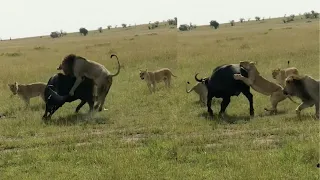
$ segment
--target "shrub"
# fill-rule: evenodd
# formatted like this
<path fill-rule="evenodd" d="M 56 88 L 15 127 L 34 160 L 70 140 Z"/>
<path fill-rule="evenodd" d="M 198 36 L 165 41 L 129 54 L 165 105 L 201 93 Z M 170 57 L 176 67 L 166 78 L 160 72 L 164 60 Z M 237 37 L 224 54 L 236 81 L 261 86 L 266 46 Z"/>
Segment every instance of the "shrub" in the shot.
<path fill-rule="evenodd" d="M 85 37 L 88 33 L 88 30 L 87 29 L 82 27 L 82 28 L 79 29 L 80 34 L 83 34 Z"/>
<path fill-rule="evenodd" d="M 154 23 L 155 28 L 159 26 L 159 21 L 157 21 L 155 22 Z"/>
<path fill-rule="evenodd" d="M 307 12 L 305 13 L 304 14 L 304 15 L 306 19 L 311 18 L 312 14 L 311 16 L 311 13 Z"/>
<path fill-rule="evenodd" d="M 179 30 L 182 31 L 188 31 L 190 29 L 189 25 L 185 24 L 181 24 L 183 25 L 180 25 Z"/>
<path fill-rule="evenodd" d="M 308 12 L 304 13 L 305 18 L 307 19 L 312 18 L 310 19 L 314 18 L 318 18 L 319 17 L 319 13 L 314 11 L 313 9 L 311 12 Z"/>
<path fill-rule="evenodd" d="M 318 18 L 319 17 L 319 13 L 314 11 L 313 9 L 311 12 L 312 18 Z"/>
<path fill-rule="evenodd" d="M 149 24 L 148 28 L 151 29 L 157 28 L 155 27 L 157 26 L 153 23 Z"/>
<path fill-rule="evenodd" d="M 283 22 L 286 23 L 293 21 L 294 21 L 295 16 L 296 15 L 292 14 L 290 16 L 285 19 L 283 19 Z"/>
<path fill-rule="evenodd" d="M 102 27 L 99 27 L 98 30 L 101 34 L 103 32 Z"/>
<path fill-rule="evenodd" d="M 234 26 L 235 25 L 235 21 L 233 20 L 230 21 L 231 26 Z"/>
<path fill-rule="evenodd" d="M 219 26 L 219 23 L 215 20 L 211 20 L 210 22 L 210 26 L 215 28 L 216 30 Z"/>
<path fill-rule="evenodd" d="M 67 32 L 65 32 L 62 30 L 60 30 L 60 36 L 66 36 L 67 34 Z"/>
<path fill-rule="evenodd" d="M 168 19 L 167 21 L 169 25 L 177 25 L 177 17 L 172 18 L 174 19 Z"/>
<path fill-rule="evenodd" d="M 56 32 L 51 32 L 50 37 L 53 38 L 57 38 L 61 36 L 59 32 L 55 31 Z"/>

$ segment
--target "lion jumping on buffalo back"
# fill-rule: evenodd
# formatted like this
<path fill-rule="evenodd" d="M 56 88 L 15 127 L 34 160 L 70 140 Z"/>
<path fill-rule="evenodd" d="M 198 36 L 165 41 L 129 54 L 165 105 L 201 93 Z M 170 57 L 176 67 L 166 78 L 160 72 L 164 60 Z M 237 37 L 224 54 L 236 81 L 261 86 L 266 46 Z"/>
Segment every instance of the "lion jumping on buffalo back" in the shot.
<path fill-rule="evenodd" d="M 261 76 L 255 65 L 257 63 L 253 62 L 245 61 L 240 61 L 240 66 L 247 70 L 248 72 L 248 78 L 245 77 L 240 74 L 236 74 L 234 75 L 234 79 L 243 81 L 246 84 L 256 91 L 267 96 L 270 96 L 270 100 L 272 107 L 271 109 L 265 108 L 264 109 L 272 114 L 276 114 L 277 112 L 277 107 L 278 103 L 288 98 L 293 102 L 296 103 L 296 102 L 292 100 L 290 96 L 286 95 L 284 95 L 282 91 L 283 87 L 278 84 L 272 82 L 268 80 Z"/>
<path fill-rule="evenodd" d="M 99 105 L 99 111 L 101 111 L 103 107 L 105 100 L 106 97 L 109 91 L 112 84 L 112 78 L 120 73 L 120 63 L 117 56 L 113 54 L 110 56 L 111 58 L 114 56 L 116 57 L 118 64 L 118 70 L 115 74 L 111 74 L 104 66 L 94 61 L 89 60 L 80 56 L 78 56 L 74 54 L 69 54 L 64 58 L 62 62 L 57 69 L 58 70 L 63 70 L 64 74 L 69 75 L 75 76 L 76 80 L 74 84 L 69 93 L 70 96 L 73 96 L 74 94 L 75 89 L 79 86 L 82 81 L 84 76 L 90 79 L 94 80 L 95 83 L 97 87 L 97 103 L 94 108 L 97 109 Z"/>

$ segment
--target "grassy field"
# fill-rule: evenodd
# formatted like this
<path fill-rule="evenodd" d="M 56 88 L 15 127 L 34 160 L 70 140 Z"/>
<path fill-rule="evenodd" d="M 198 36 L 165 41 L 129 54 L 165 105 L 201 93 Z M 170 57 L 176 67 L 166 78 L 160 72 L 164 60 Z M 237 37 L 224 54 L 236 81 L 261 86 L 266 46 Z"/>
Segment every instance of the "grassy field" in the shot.
<path fill-rule="evenodd" d="M 257 67 L 262 75 L 272 81 L 271 69 L 278 67 L 285 68 L 289 59 L 292 65 L 298 68 L 301 74 L 307 74 L 319 79 L 319 22 L 315 20 L 310 23 L 300 20 L 286 24 L 278 20 L 267 20 L 262 23 L 256 22 L 237 23 L 234 27 L 224 23 L 217 31 L 205 25 L 187 33 L 164 27 L 150 31 L 144 25 L 126 30 L 121 28 L 106 30 L 102 33 L 90 33 L 85 37 L 78 34 L 70 34 L 65 37 L 54 39 L 48 37 L 24 39 L 0 42 L 0 89 L 0 112 L 5 113 L 10 117 L 0 119 L 0 179 L 114 179 L 220 179 L 319 179 L 319 170 L 315 167 L 319 160 L 319 121 L 312 119 L 314 108 L 303 111 L 304 119 L 297 119 L 294 110 L 298 106 L 287 99 L 278 105 L 279 115 L 270 116 L 264 111 L 264 107 L 270 107 L 269 98 L 252 90 L 254 97 L 255 118 L 249 119 L 249 104 L 244 96 L 233 97 L 227 111 L 229 118 L 211 120 L 206 119 L 206 108 L 196 103 L 198 95 L 185 93 L 186 80 L 195 83 L 193 76 L 198 71 L 200 76 L 208 76 L 216 66 L 227 63 L 237 63 L 242 60 L 258 61 Z M 92 121 L 84 118 L 89 106 L 84 106 L 79 115 L 74 114 L 75 108 L 79 102 L 67 103 L 54 114 L 50 124 L 44 124 L 41 119 L 44 111 L 40 98 L 31 99 L 31 109 L 25 109 L 23 101 L 16 97 L 10 98 L 11 93 L 7 86 L 8 82 L 29 83 L 39 81 L 46 82 L 53 74 L 59 72 L 55 69 L 67 53 L 75 53 L 103 64 L 112 72 L 116 72 L 116 60 L 108 58 L 111 53 L 116 53 L 120 61 L 125 67 L 115 79 L 105 103 L 106 111 L 96 113 Z M 155 94 L 150 94 L 145 82 L 139 79 L 139 69 L 155 70 L 163 67 L 169 67 L 178 78 L 173 78 L 172 89 L 164 89 L 164 83 L 159 84 Z M 215 114 L 221 109 L 219 98 L 212 105 Z"/>

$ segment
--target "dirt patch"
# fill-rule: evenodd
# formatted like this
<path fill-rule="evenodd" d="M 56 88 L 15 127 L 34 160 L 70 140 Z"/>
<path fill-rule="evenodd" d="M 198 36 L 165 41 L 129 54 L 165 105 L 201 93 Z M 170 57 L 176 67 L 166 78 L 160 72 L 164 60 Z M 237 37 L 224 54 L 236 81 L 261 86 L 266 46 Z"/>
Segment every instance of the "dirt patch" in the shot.
<path fill-rule="evenodd" d="M 138 141 L 141 140 L 145 139 L 147 137 L 143 134 L 133 134 L 135 135 L 126 136 L 122 138 L 122 141 L 129 143 L 132 143 L 133 141 L 133 143 Z"/>
<path fill-rule="evenodd" d="M 213 148 L 222 147 L 222 144 L 220 143 L 213 143 L 209 144 L 207 144 L 206 143 L 205 148 Z"/>
<path fill-rule="evenodd" d="M 254 144 L 261 145 L 272 145 L 278 142 L 278 138 L 276 136 L 272 135 L 270 136 L 265 137 L 261 138 L 258 138 L 253 141 Z"/>

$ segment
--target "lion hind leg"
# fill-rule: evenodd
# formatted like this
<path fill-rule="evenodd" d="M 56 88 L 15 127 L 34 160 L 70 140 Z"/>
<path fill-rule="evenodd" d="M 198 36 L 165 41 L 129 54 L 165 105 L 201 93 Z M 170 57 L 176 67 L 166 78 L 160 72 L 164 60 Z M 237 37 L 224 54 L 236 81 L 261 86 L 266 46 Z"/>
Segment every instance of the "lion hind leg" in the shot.
<path fill-rule="evenodd" d="M 265 108 L 266 111 L 270 111 L 270 114 L 277 114 L 277 107 L 278 103 L 286 99 L 286 96 L 281 92 L 283 91 L 276 91 L 278 92 L 274 92 L 272 95 L 271 93 L 270 100 L 272 108 L 271 109 Z"/>
<path fill-rule="evenodd" d="M 106 98 L 106 97 L 108 94 L 112 84 L 110 84 L 112 83 L 108 84 L 106 88 L 104 88 L 102 94 L 101 92 L 100 101 L 100 105 L 98 111 L 102 111 Z"/>
<path fill-rule="evenodd" d="M 165 81 L 165 84 L 167 88 L 170 88 L 171 86 L 171 77 L 167 77 L 164 81 Z"/>

